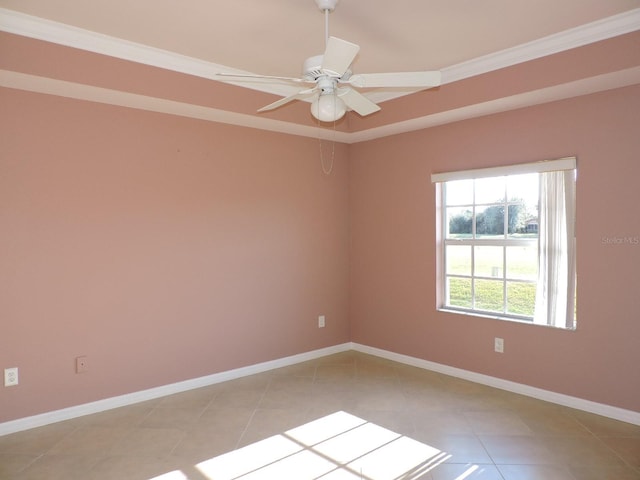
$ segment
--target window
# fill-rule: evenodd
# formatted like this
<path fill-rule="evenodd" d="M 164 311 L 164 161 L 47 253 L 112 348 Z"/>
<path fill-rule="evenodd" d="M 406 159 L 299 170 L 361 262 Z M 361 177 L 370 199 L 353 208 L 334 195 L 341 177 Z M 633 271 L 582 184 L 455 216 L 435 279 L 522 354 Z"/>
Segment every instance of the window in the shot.
<path fill-rule="evenodd" d="M 571 329 L 575 328 L 575 247 L 574 228 L 576 163 L 574 157 L 546 162 L 431 175 L 436 185 L 439 230 L 438 241 L 438 308 Z"/>

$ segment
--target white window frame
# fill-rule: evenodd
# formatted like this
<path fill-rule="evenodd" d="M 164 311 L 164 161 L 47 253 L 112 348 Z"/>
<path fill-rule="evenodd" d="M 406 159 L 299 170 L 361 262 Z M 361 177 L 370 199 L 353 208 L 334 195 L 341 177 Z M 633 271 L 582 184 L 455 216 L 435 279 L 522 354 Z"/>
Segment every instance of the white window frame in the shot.
<path fill-rule="evenodd" d="M 512 320 L 567 329 L 575 329 L 575 216 L 576 157 L 566 157 L 555 160 L 479 169 L 431 174 L 431 180 L 436 186 L 437 224 L 437 309 L 441 310 L 508 320 Z M 452 276 L 446 274 L 446 245 L 470 245 L 473 253 L 473 246 L 489 245 L 494 246 L 515 246 L 536 243 L 543 249 L 548 237 L 543 241 L 536 239 L 496 239 L 486 240 L 474 238 L 470 239 L 447 239 L 447 218 L 445 200 L 444 184 L 448 181 L 477 179 L 535 173 L 560 172 L 568 172 L 564 182 L 566 193 L 561 208 L 566 208 L 566 212 L 562 212 L 564 221 L 562 233 L 564 239 L 563 248 L 566 252 L 562 260 L 565 269 L 550 268 L 548 263 L 540 264 L 536 290 L 536 302 L 534 315 L 530 317 L 507 313 L 491 312 L 479 309 L 450 306 L 446 304 L 446 292 L 447 278 Z M 556 285 L 555 280 L 549 277 L 549 270 L 562 277 L 559 282 L 562 286 L 562 292 L 557 299 L 550 290 Z M 545 255 L 545 250 L 539 250 L 538 258 L 540 262 L 549 262 L 550 255 Z M 507 289 L 506 273 L 503 278 L 503 289 Z M 470 278 L 483 278 L 472 271 Z M 506 291 L 503 299 L 506 305 Z M 475 221 L 473 228 L 475 233 Z"/>

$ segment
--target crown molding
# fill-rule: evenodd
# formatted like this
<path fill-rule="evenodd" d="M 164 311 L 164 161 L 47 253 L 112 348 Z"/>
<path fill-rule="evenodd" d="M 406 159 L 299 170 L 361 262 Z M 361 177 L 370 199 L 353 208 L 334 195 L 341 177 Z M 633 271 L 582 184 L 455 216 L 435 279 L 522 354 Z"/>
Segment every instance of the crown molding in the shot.
<path fill-rule="evenodd" d="M 252 73 L 191 57 L 106 35 L 8 9 L 0 8 L 0 30 L 15 34 L 156 67 L 205 78 L 220 81 L 216 74 L 221 72 L 236 73 Z M 635 31 L 640 29 L 640 7 L 620 14 L 609 17 L 517 46 L 454 65 L 442 69 L 443 84 L 450 83 L 531 60 Z M 225 82 L 264 92 L 285 96 L 297 92 L 297 86 L 277 85 L 256 79 L 256 81 L 239 83 L 225 80 Z M 375 101 L 386 101 L 412 92 L 392 93 L 381 92 L 369 97 Z"/>
<path fill-rule="evenodd" d="M 483 56 L 442 69 L 443 83 L 450 83 L 521 63 L 604 40 L 635 31 L 640 29 L 640 8 L 629 11 L 593 22 L 514 47 Z"/>
<path fill-rule="evenodd" d="M 223 72 L 227 73 L 250 74 L 249 72 L 138 43 L 38 17 L 0 7 L 0 31 L 57 44 L 155 67 L 217 81 L 221 81 L 217 74 Z M 225 80 L 225 82 L 260 91 L 285 96 L 291 93 L 290 87 L 283 85 L 276 85 L 255 78 L 255 81 L 239 83 Z"/>
<path fill-rule="evenodd" d="M 0 73 L 2 86 L 84 100 L 116 105 L 289 134 L 319 138 L 345 143 L 355 143 L 532 105 L 635 83 L 639 82 L 636 70 L 632 72 L 616 72 L 595 80 L 555 87 L 465 107 L 353 133 L 338 132 L 317 127 L 311 127 L 210 108 L 68 82 L 4 71 Z M 249 73 L 214 63 L 83 29 L 7 9 L 0 8 L 0 31 L 19 35 L 203 78 L 220 81 L 216 74 L 222 72 Z M 640 30 L 640 8 L 527 43 L 443 69 L 443 83 L 453 82 L 613 37 Z M 296 87 L 256 82 L 225 82 L 260 91 L 285 96 L 296 92 Z M 372 101 L 380 102 L 411 93 L 412 92 L 373 92 L 367 95 Z"/>
<path fill-rule="evenodd" d="M 633 67 L 628 69 L 612 72 L 522 93 L 465 106 L 424 116 L 406 120 L 391 124 L 351 133 L 348 139 L 350 143 L 364 142 L 385 137 L 429 128 L 480 117 L 572 98 L 624 87 L 640 84 L 640 67 Z"/>
<path fill-rule="evenodd" d="M 349 133 L 334 130 L 334 129 L 305 125 L 253 115 L 240 113 L 177 101 L 95 86 L 7 70 L 0 69 L 0 87 L 68 98 L 72 99 L 178 116 L 286 134 L 307 137 L 344 143 L 349 143 Z"/>
<path fill-rule="evenodd" d="M 0 70 L 0 87 L 15 89 L 129 108 L 245 127 L 348 144 L 358 143 L 484 116 L 623 87 L 640 83 L 640 66 L 609 73 L 498 99 L 457 108 L 383 126 L 355 132 L 341 132 L 328 128 L 308 126 L 254 115 L 244 114 L 154 97 L 5 70 Z"/>

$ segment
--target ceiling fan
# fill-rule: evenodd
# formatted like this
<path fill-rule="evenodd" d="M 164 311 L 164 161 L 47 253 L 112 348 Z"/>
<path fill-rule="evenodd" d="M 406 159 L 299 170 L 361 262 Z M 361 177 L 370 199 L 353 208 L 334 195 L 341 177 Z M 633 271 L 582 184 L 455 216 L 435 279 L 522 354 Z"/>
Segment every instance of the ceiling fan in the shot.
<path fill-rule="evenodd" d="M 437 71 L 353 74 L 350 67 L 360 48 L 358 45 L 329 35 L 328 20 L 329 13 L 335 9 L 338 0 L 314 0 L 325 16 L 325 36 L 326 42 L 324 54 L 310 57 L 304 61 L 302 78 L 272 76 L 217 73 L 221 76 L 248 78 L 256 78 L 305 84 L 309 84 L 311 88 L 306 88 L 261 108 L 258 112 L 272 110 L 293 101 L 315 97 L 311 104 L 311 113 L 318 120 L 324 122 L 333 122 L 343 117 L 348 109 L 353 110 L 363 117 L 380 110 L 378 105 L 356 90 L 358 88 L 394 88 L 398 87 L 424 89 L 439 86 L 441 82 L 441 73 Z"/>

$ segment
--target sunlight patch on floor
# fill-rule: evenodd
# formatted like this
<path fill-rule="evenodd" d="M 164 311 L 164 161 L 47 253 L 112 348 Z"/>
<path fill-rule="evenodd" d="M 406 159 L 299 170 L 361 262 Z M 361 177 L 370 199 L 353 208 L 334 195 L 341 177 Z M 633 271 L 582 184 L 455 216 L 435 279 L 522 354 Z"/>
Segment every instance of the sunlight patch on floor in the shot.
<path fill-rule="evenodd" d="M 298 480 L 391 480 L 401 478 L 405 480 L 415 480 L 451 457 L 447 453 L 347 413 L 340 411 L 277 435 L 197 464 L 196 469 L 208 480 L 272 480 L 276 478 L 294 478 Z M 162 476 L 152 480 L 182 480 L 187 477 L 172 477 Z"/>
<path fill-rule="evenodd" d="M 478 465 L 474 465 L 470 467 L 467 470 L 457 477 L 456 478 L 455 480 L 463 480 L 467 478 L 471 475 L 477 470 L 478 470 Z"/>
<path fill-rule="evenodd" d="M 153 478 L 149 480 L 189 480 L 189 479 L 183 472 L 179 471 L 175 470 L 177 471 L 172 471 Z"/>

